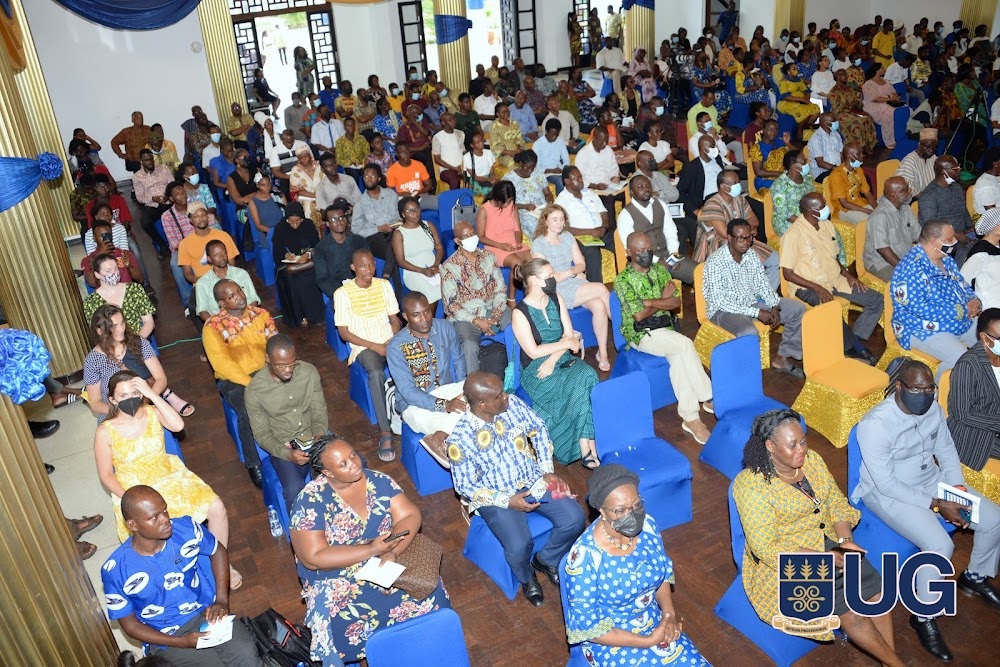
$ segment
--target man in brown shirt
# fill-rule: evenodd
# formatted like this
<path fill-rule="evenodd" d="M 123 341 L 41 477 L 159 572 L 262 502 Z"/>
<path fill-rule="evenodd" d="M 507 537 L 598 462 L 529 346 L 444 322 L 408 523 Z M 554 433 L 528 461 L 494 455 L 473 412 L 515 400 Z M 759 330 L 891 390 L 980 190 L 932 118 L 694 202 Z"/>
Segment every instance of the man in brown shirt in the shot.
<path fill-rule="evenodd" d="M 111 147 L 115 154 L 125 161 L 126 169 L 134 173 L 140 169 L 139 152 L 145 147 L 151 132 L 151 128 L 145 125 L 142 112 L 136 111 L 131 114 L 132 125 L 123 129 L 112 138 Z"/>

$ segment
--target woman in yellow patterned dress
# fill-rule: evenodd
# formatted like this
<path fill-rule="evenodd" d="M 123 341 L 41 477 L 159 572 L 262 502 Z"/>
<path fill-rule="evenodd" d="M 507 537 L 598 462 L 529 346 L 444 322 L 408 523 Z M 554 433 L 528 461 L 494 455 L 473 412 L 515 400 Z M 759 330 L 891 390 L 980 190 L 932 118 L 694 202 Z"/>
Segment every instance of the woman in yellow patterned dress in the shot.
<path fill-rule="evenodd" d="M 820 113 L 820 109 L 817 105 L 810 102 L 809 90 L 807 85 L 799 76 L 798 66 L 794 63 L 787 63 L 782 68 L 783 78 L 779 85 L 779 90 L 781 94 L 781 98 L 777 105 L 777 112 L 793 116 L 798 126 L 797 136 L 801 138 L 803 129 L 814 122 Z"/>
<path fill-rule="evenodd" d="M 163 496 L 175 516 L 191 516 L 198 523 L 208 520 L 208 528 L 225 547 L 228 543 L 229 531 L 228 517 L 222 501 L 209 486 L 189 470 L 178 457 L 166 453 L 163 428 L 179 433 L 184 427 L 183 418 L 150 388 L 149 384 L 130 371 L 120 371 L 111 377 L 108 384 L 108 398 L 111 408 L 107 418 L 97 429 L 94 442 L 95 455 L 99 476 L 103 485 L 112 495 L 119 539 L 124 542 L 130 535 L 121 514 L 120 500 L 127 489 L 141 484 L 153 487 Z M 231 588 L 236 589 L 242 584 L 242 577 L 231 567 Z"/>
<path fill-rule="evenodd" d="M 496 157 L 497 171 L 498 178 L 502 178 L 505 174 L 514 168 L 514 157 L 526 147 L 518 122 L 510 119 L 509 105 L 502 102 L 496 105 L 496 120 L 492 123 L 488 132 L 490 147 Z"/>
<path fill-rule="evenodd" d="M 789 408 L 766 412 L 755 419 L 744 452 L 745 469 L 738 474 L 733 483 L 733 494 L 746 536 L 742 575 L 747 596 L 759 617 L 769 625 L 778 613 L 779 554 L 795 552 L 832 552 L 835 569 L 843 569 L 845 554 L 834 549 L 865 551 L 853 541 L 852 528 L 860 519 L 860 512 L 849 504 L 820 455 L 809 450 L 799 414 Z M 904 664 L 896 654 L 890 613 L 877 617 L 860 616 L 849 610 L 845 600 L 843 575 L 835 577 L 833 614 L 839 616 L 841 626 L 853 643 L 883 664 L 900 667 Z M 860 573 L 862 599 L 869 600 L 881 594 L 881 578 L 868 561 L 862 558 Z M 833 640 L 832 630 L 814 638 L 823 641 Z"/>
<path fill-rule="evenodd" d="M 577 18 L 575 12 L 569 12 L 567 18 L 567 29 L 569 37 L 569 45 L 571 53 L 571 59 L 572 67 L 579 67 L 580 63 L 580 57 L 583 49 L 582 36 L 583 31 Z"/>

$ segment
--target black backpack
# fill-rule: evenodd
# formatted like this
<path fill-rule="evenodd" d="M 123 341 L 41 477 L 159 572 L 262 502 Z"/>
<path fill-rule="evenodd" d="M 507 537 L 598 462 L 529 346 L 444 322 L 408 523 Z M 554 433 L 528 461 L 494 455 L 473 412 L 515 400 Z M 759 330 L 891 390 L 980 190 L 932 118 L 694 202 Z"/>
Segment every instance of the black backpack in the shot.
<path fill-rule="evenodd" d="M 508 362 L 505 345 L 492 339 L 484 338 L 479 348 L 478 355 L 480 366 L 480 371 L 493 374 L 503 380 Z"/>
<path fill-rule="evenodd" d="M 291 622 L 274 610 L 270 608 L 255 618 L 242 617 L 241 621 L 247 628 L 254 640 L 265 667 L 296 667 L 301 663 L 311 666 L 319 664 L 313 662 L 310 657 L 311 632 L 308 628 Z"/>

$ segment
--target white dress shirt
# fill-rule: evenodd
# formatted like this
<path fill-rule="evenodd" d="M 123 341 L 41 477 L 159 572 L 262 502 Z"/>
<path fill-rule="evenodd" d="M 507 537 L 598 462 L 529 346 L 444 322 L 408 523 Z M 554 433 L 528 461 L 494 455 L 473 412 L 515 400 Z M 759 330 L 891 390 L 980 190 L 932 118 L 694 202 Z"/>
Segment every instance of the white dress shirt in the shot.
<path fill-rule="evenodd" d="M 495 95 L 487 97 L 484 93 L 474 100 L 474 110 L 481 116 L 485 115 L 494 116 L 496 105 L 500 103 L 500 99 Z M 481 126 L 484 132 L 487 132 L 493 121 L 481 119 Z"/>
<path fill-rule="evenodd" d="M 670 254 L 679 254 L 679 241 L 676 226 L 671 216 L 666 202 L 661 199 L 660 203 L 664 210 L 663 232 L 667 243 L 667 249 Z M 636 227 L 632 216 L 626 206 L 617 217 L 617 231 L 624 244 Z M 644 207 L 637 199 L 632 199 L 631 204 L 638 209 L 652 222 L 654 216 L 653 209 L 653 203 L 655 199 L 651 198 Z M 654 260 L 660 260 L 661 256 L 654 256 Z"/>
<path fill-rule="evenodd" d="M 559 137 L 568 144 L 572 138 L 578 137 L 580 133 L 580 129 L 578 121 L 568 111 L 560 110 L 558 116 L 553 115 L 551 112 L 547 114 L 540 125 L 542 133 L 544 133 L 546 123 L 551 119 L 559 120 L 561 127 Z"/>
<path fill-rule="evenodd" d="M 689 146 L 688 155 L 694 157 L 699 155 L 698 143 L 701 137 L 706 135 L 704 131 L 699 131 L 692 136 L 689 141 Z M 724 164 L 728 165 L 732 163 L 728 160 L 729 149 L 720 134 L 716 140 L 716 146 L 719 150 L 719 154 Z"/>
<path fill-rule="evenodd" d="M 574 196 L 568 189 L 564 189 L 556 198 L 555 203 L 563 207 L 566 211 L 568 219 L 568 226 L 581 229 L 597 229 L 603 225 L 601 214 L 608 212 L 598 196 L 588 189 L 584 188 L 581 192 L 581 199 Z"/>
<path fill-rule="evenodd" d="M 985 171 L 977 180 L 974 187 L 973 198 L 973 206 L 977 214 L 982 215 L 986 212 L 986 206 L 996 206 L 1000 205 L 1000 179 Z"/>
<path fill-rule="evenodd" d="M 320 120 L 313 125 L 310 132 L 310 143 L 315 144 L 320 144 L 333 150 L 338 139 L 346 134 L 343 122 L 332 117 L 330 121 L 326 121 Z"/>
<path fill-rule="evenodd" d="M 585 186 L 589 188 L 596 184 L 602 183 L 611 186 L 612 179 L 620 177 L 620 170 L 613 150 L 607 146 L 599 152 L 595 150 L 592 143 L 587 143 L 577 154 L 575 164 L 582 174 Z"/>

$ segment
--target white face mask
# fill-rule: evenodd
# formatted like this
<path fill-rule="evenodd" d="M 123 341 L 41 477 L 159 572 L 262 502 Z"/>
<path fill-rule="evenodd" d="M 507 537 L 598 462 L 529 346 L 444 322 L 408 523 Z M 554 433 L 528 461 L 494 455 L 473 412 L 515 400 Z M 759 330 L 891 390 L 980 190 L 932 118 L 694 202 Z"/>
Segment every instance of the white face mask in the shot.
<path fill-rule="evenodd" d="M 713 127 L 713 123 L 712 121 L 708 121 L 704 123 L 703 122 L 702 128 L 705 133 L 708 133 Z"/>
<path fill-rule="evenodd" d="M 468 252 L 474 252 L 477 248 L 479 244 L 479 239 L 478 235 L 473 235 L 460 241 L 460 244 L 463 249 Z"/>
<path fill-rule="evenodd" d="M 955 180 L 948 175 L 946 173 L 944 176 L 946 182 L 949 186 L 955 182 Z"/>
<path fill-rule="evenodd" d="M 996 340 L 991 339 L 987 333 L 986 336 L 986 340 L 983 344 L 985 349 L 987 349 L 995 355 L 1000 356 L 1000 339 Z M 988 344 L 986 343 L 992 340 L 992 344 Z"/>
<path fill-rule="evenodd" d="M 713 147 L 707 150 L 707 156 L 709 160 L 715 160 L 719 155 L 719 149 L 713 146 Z"/>
<path fill-rule="evenodd" d="M 828 205 L 820 209 L 817 213 L 818 220 L 823 221 L 828 220 L 830 216 L 830 209 Z"/>

